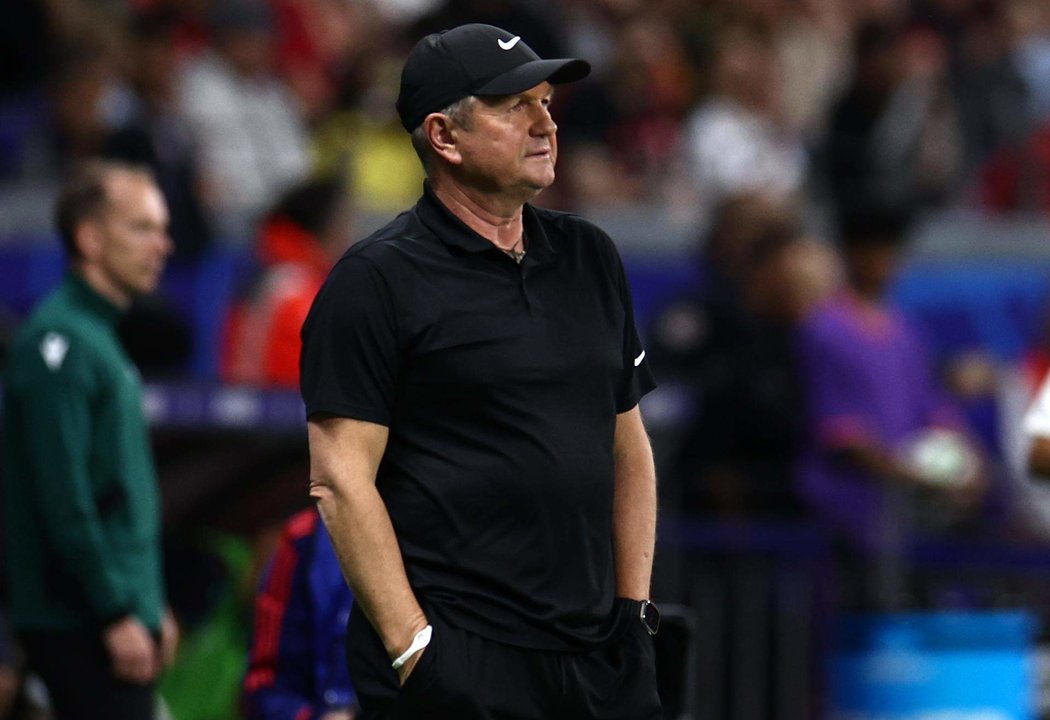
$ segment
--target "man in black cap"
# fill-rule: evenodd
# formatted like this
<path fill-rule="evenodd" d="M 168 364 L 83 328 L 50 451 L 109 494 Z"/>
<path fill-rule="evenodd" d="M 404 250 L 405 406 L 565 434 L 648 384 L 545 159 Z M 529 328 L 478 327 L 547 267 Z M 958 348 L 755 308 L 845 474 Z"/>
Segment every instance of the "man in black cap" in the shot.
<path fill-rule="evenodd" d="M 428 173 L 423 196 L 415 207 L 348 251 L 330 274 L 304 325 L 301 382 L 309 420 L 312 489 L 357 602 L 348 627 L 348 666 L 366 718 L 640 720 L 660 718 L 651 637 L 658 628 L 658 613 L 648 598 L 655 532 L 656 498 L 652 451 L 636 404 L 655 385 L 635 329 L 629 289 L 615 246 L 604 232 L 576 216 L 532 207 L 527 203 L 555 180 L 556 128 L 549 112 L 553 85 L 581 79 L 590 69 L 581 59 L 541 60 L 519 36 L 488 25 L 467 25 L 423 38 L 411 52 L 403 71 L 397 109 Z"/>

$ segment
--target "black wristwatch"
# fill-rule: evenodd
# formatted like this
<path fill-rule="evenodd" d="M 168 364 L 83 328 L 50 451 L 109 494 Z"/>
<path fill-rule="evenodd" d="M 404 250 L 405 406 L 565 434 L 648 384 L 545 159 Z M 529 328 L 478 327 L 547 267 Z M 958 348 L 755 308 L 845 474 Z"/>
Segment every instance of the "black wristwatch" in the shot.
<path fill-rule="evenodd" d="M 655 604 L 648 600 L 642 600 L 639 605 L 639 619 L 647 631 L 650 636 L 655 636 L 659 630 L 660 620 L 660 613 Z"/>

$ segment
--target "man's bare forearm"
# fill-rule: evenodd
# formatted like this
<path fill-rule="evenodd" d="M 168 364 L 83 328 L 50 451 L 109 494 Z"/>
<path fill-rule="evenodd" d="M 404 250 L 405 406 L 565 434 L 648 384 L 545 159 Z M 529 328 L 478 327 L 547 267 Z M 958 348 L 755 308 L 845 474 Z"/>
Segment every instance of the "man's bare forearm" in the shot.
<path fill-rule="evenodd" d="M 399 546 L 385 505 L 375 486 L 375 475 L 387 440 L 384 427 L 358 421 L 338 418 L 310 424 L 311 480 L 310 494 L 316 501 L 323 520 L 330 535 L 343 572 L 355 596 L 355 601 L 375 629 L 392 659 L 401 654 L 410 644 L 415 634 L 428 624 L 426 618 L 409 584 Z"/>
<path fill-rule="evenodd" d="M 616 482 L 613 509 L 613 537 L 617 595 L 638 600 L 649 598 L 656 532 L 657 502 L 655 467 L 650 442 L 643 426 L 639 408 L 617 415 L 614 445 L 615 478 Z"/>

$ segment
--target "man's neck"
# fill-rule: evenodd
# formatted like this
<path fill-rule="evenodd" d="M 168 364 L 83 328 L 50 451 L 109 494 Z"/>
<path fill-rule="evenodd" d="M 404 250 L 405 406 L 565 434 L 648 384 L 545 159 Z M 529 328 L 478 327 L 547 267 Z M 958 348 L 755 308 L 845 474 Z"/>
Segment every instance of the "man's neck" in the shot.
<path fill-rule="evenodd" d="M 74 267 L 74 271 L 90 288 L 122 310 L 126 310 L 130 307 L 132 300 L 131 295 L 112 281 L 106 273 L 96 266 L 89 263 L 81 263 Z"/>
<path fill-rule="evenodd" d="M 505 201 L 497 197 L 478 193 L 449 180 L 445 181 L 431 182 L 432 190 L 443 205 L 470 228 L 502 250 L 521 249 L 523 234 L 522 214 L 523 202 Z"/>

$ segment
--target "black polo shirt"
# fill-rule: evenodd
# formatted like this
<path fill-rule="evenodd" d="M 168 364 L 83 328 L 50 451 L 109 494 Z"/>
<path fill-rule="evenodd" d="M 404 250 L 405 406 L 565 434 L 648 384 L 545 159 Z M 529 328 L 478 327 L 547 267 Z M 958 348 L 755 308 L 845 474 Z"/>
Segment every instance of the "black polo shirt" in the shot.
<path fill-rule="evenodd" d="M 301 382 L 308 416 L 325 413 L 389 426 L 389 443 L 376 478 L 403 552 L 409 581 L 427 612 L 484 637 L 524 647 L 554 650 L 581 649 L 604 641 L 614 593 L 612 545 L 613 439 L 616 414 L 631 410 L 655 385 L 635 329 L 629 289 L 617 251 L 605 232 L 576 216 L 525 206 L 523 220 L 529 251 L 520 265 L 462 223 L 427 188 L 416 206 L 349 250 L 330 273 L 304 325 Z"/>

